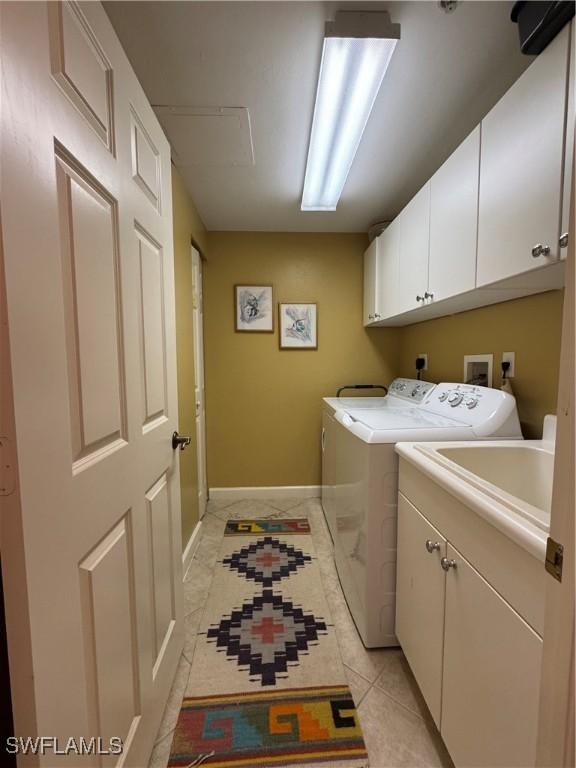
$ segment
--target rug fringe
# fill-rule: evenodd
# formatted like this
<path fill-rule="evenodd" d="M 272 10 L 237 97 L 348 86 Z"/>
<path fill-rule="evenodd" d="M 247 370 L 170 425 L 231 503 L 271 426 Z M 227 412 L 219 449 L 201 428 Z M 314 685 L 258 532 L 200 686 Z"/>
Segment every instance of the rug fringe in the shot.
<path fill-rule="evenodd" d="M 187 768 L 195 768 L 200 765 L 207 760 L 215 755 L 215 751 L 213 749 L 211 752 L 199 755 L 194 761 L 188 764 Z"/>

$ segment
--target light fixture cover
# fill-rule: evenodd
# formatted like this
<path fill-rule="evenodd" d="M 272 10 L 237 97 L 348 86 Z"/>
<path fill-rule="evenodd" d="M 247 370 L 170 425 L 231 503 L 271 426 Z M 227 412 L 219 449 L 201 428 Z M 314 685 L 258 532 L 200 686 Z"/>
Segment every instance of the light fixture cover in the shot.
<path fill-rule="evenodd" d="M 400 25 L 391 24 L 387 12 L 364 12 L 342 11 L 337 14 L 335 22 L 327 22 L 310 140 L 301 209 L 305 211 L 320 211 L 335 210 L 389 62 L 400 35 Z"/>

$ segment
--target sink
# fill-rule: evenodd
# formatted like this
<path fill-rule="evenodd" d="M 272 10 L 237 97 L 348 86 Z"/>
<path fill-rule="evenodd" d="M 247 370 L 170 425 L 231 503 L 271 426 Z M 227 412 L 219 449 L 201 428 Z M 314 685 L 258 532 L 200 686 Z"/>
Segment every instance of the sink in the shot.
<path fill-rule="evenodd" d="M 451 461 L 507 493 L 550 515 L 552 492 L 554 456 L 552 452 L 531 444 L 516 444 L 503 446 L 471 445 L 464 447 L 439 448 L 437 452 Z"/>
<path fill-rule="evenodd" d="M 555 417 L 545 416 L 543 440 L 510 440 L 471 442 L 444 442 L 398 443 L 395 450 L 398 454 L 472 510 L 539 559 L 544 559 L 549 530 L 553 481 L 555 438 Z"/>

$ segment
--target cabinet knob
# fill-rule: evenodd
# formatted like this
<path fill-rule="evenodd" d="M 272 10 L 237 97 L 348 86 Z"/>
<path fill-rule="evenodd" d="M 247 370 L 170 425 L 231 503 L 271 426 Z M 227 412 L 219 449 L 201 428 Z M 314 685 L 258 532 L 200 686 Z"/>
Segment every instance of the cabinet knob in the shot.
<path fill-rule="evenodd" d="M 566 232 L 561 235 L 561 236 L 559 240 L 559 244 L 561 248 L 566 248 L 568 244 L 569 240 L 569 234 L 570 233 Z"/>
<path fill-rule="evenodd" d="M 440 550 L 441 546 L 440 542 L 433 542 L 432 540 L 428 539 L 425 543 L 426 548 L 429 553 Z"/>
<path fill-rule="evenodd" d="M 424 301 L 424 297 L 419 295 L 416 296 L 416 301 L 421 302 L 419 301 Z"/>
<path fill-rule="evenodd" d="M 374 319 L 380 319 L 381 317 L 382 316 L 378 313 L 377 312 L 374 316 Z"/>
<path fill-rule="evenodd" d="M 370 314 L 369 313 L 368 318 L 369 320 L 373 320 L 374 319 L 374 315 Z"/>
<path fill-rule="evenodd" d="M 434 295 L 433 293 L 426 291 L 424 294 L 424 299 L 433 299 Z"/>
<path fill-rule="evenodd" d="M 540 244 L 536 244 L 532 249 L 532 258 L 538 258 L 541 256 L 548 256 L 550 253 L 550 246 Z"/>
<path fill-rule="evenodd" d="M 452 568 L 456 568 L 457 564 L 455 560 L 453 559 L 449 559 L 445 557 L 442 557 L 440 563 L 442 568 L 447 572 Z"/>

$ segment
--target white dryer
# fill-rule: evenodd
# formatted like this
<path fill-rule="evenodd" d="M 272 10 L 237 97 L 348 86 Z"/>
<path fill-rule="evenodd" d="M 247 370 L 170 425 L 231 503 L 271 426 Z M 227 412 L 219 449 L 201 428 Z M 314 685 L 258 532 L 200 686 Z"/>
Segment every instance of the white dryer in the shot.
<path fill-rule="evenodd" d="M 419 403 L 436 387 L 433 383 L 407 378 L 396 378 L 391 384 L 385 397 L 328 397 L 323 399 L 322 428 L 321 442 L 322 448 L 322 505 L 330 533 L 334 542 L 336 535 L 335 525 L 339 494 L 336 493 L 341 472 L 338 468 L 338 456 L 336 451 L 340 427 L 334 417 L 337 411 L 361 410 L 393 412 L 397 410 L 409 408 Z"/>
<path fill-rule="evenodd" d="M 325 399 L 323 418 L 323 504 L 334 543 L 336 565 L 344 593 L 361 638 L 367 647 L 397 645 L 394 629 L 395 605 L 397 496 L 398 492 L 398 458 L 393 449 L 397 442 L 411 441 L 468 440 L 504 438 L 522 439 L 515 398 L 499 390 L 455 383 L 433 385 L 405 380 L 406 386 L 399 390 L 392 384 L 390 390 L 395 392 L 394 399 L 388 396 L 383 407 L 333 406 L 333 399 Z M 418 383 L 421 387 L 412 395 Z"/>

